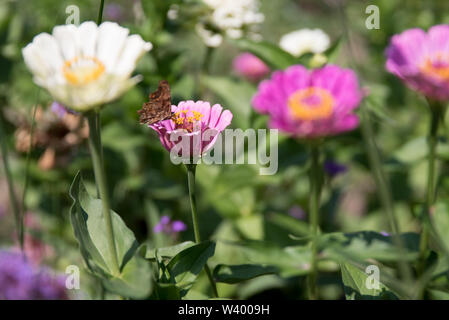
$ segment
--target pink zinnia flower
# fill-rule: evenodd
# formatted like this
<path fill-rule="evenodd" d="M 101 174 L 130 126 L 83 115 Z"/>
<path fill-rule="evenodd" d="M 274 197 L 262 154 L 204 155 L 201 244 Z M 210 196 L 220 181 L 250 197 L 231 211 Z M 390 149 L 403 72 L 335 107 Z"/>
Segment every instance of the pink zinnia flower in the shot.
<path fill-rule="evenodd" d="M 245 52 L 236 57 L 233 61 L 233 68 L 236 73 L 242 76 L 247 78 L 252 81 L 257 81 L 265 77 L 270 71 L 269 67 L 261 60 L 257 57 L 251 53 Z"/>
<path fill-rule="evenodd" d="M 172 151 L 185 158 L 199 157 L 211 149 L 216 141 L 219 135 L 231 122 L 233 115 L 229 110 L 224 110 L 218 103 L 211 107 L 209 102 L 197 101 L 182 101 L 177 106 L 173 105 L 171 110 L 174 114 L 173 119 L 161 121 L 149 126 L 158 133 L 162 144 L 168 151 Z"/>
<path fill-rule="evenodd" d="M 300 65 L 294 65 L 283 71 L 274 72 L 271 79 L 263 81 L 259 86 L 258 91 L 252 102 L 255 109 L 261 113 L 268 113 L 270 117 L 270 127 L 278 129 L 298 138 L 316 138 L 328 136 L 351 130 L 358 126 L 359 119 L 353 112 L 359 105 L 363 95 L 360 89 L 356 76 L 352 70 L 344 69 L 334 65 L 328 65 L 322 68 L 310 71 Z"/>
<path fill-rule="evenodd" d="M 438 25 L 429 29 L 428 33 L 418 28 L 411 29 L 392 37 L 390 45 L 386 52 L 387 58 L 386 67 L 388 71 L 394 74 L 404 81 L 409 87 L 423 94 L 432 100 L 445 101 L 449 100 L 449 25 Z"/>

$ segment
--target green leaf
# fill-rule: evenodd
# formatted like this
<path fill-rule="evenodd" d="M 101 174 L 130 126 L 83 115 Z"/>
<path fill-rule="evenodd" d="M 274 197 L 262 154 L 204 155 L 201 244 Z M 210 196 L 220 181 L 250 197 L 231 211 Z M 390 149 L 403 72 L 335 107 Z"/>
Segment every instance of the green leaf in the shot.
<path fill-rule="evenodd" d="M 90 271 L 97 276 L 101 277 L 110 290 L 125 297 L 139 298 L 144 296 L 143 293 L 149 294 L 151 289 L 151 272 L 149 264 L 136 254 L 138 244 L 133 233 L 125 224 L 119 215 L 111 210 L 111 215 L 114 233 L 117 254 L 120 266 L 121 274 L 117 276 L 112 274 L 112 258 L 108 249 L 108 244 L 101 200 L 92 198 L 87 191 L 82 180 L 80 172 L 78 172 L 74 179 L 70 189 L 70 195 L 73 200 L 73 204 L 70 211 L 70 217 L 73 229 L 80 246 L 80 250 L 85 261 Z"/>
<path fill-rule="evenodd" d="M 407 164 L 413 163 L 423 159 L 427 156 L 428 152 L 428 145 L 426 137 L 419 137 L 408 142 L 401 147 L 394 153 L 394 157 L 401 162 Z"/>
<path fill-rule="evenodd" d="M 433 214 L 431 217 L 432 223 L 440 241 L 445 248 L 446 252 L 449 252 L 449 204 L 446 202 L 437 202 L 434 208 Z"/>
<path fill-rule="evenodd" d="M 179 300 L 181 299 L 181 295 L 180 290 L 175 284 L 163 283 L 157 283 L 153 292 L 152 299 L 163 300 Z"/>
<path fill-rule="evenodd" d="M 243 254 L 250 263 L 271 266 L 278 268 L 280 275 L 285 277 L 299 275 L 303 275 L 309 273 L 311 260 L 311 252 L 309 246 L 295 246 L 282 248 L 275 244 L 263 241 L 251 241 L 236 242 L 230 242 L 229 244 L 239 247 Z"/>
<path fill-rule="evenodd" d="M 234 265 L 227 265 L 221 264 L 216 266 L 213 273 L 214 277 L 217 282 L 220 282 L 232 284 L 237 283 L 265 275 L 277 273 L 278 269 L 272 266 L 256 265 L 252 264 Z"/>
<path fill-rule="evenodd" d="M 171 259 L 167 266 L 168 271 L 170 275 L 170 279 L 171 283 L 175 283 L 180 288 L 186 290 L 190 289 L 191 286 L 206 264 L 208 259 L 214 255 L 215 249 L 215 243 L 211 241 L 206 241 L 183 250 Z"/>
<path fill-rule="evenodd" d="M 399 257 L 409 260 L 417 259 L 419 251 L 419 235 L 414 233 L 406 233 L 401 235 L 401 239 L 404 246 L 404 252 L 394 245 L 393 236 L 386 236 L 376 232 L 368 231 L 348 233 L 333 233 L 322 236 L 319 240 L 319 246 L 322 248 L 324 256 L 335 257 L 339 258 L 342 254 L 351 256 L 359 260 L 373 259 L 381 261 L 397 261 Z"/>
<path fill-rule="evenodd" d="M 284 69 L 288 67 L 297 63 L 297 59 L 289 53 L 283 50 L 277 46 L 271 43 L 264 41 L 257 42 L 246 39 L 240 39 L 231 41 L 238 46 L 242 51 L 248 51 L 252 53 L 258 57 L 262 60 L 273 69 Z"/>
<path fill-rule="evenodd" d="M 251 100 L 256 92 L 256 88 L 248 82 L 241 80 L 234 80 L 224 77 L 203 76 L 201 80 L 205 87 L 206 87 L 217 95 L 223 102 L 223 108 L 231 110 L 234 116 L 232 122 L 235 127 L 245 129 L 249 127 L 250 116 L 251 112 Z"/>
<path fill-rule="evenodd" d="M 449 300 L 449 292 L 445 291 L 437 290 L 433 289 L 429 289 L 427 290 L 429 294 L 431 300 Z"/>
<path fill-rule="evenodd" d="M 412 164 L 425 159 L 428 155 L 429 150 L 428 146 L 427 137 L 420 137 L 410 141 L 406 143 L 402 146 L 394 153 L 394 157 L 401 162 L 405 164 Z M 443 159 L 449 159 L 449 145 L 443 141 L 439 141 L 436 152 L 437 152 L 437 156 Z"/>
<path fill-rule="evenodd" d="M 295 236 L 308 236 L 310 233 L 310 226 L 305 222 L 284 214 L 274 214 L 269 217 L 271 222 L 289 231 Z"/>
<path fill-rule="evenodd" d="M 152 288 L 152 277 L 150 264 L 144 259 L 137 255 L 134 255 L 132 259 L 125 265 L 119 276 L 103 280 L 103 284 L 107 290 L 114 292 L 124 297 L 136 299 L 142 299 L 147 297 L 150 295 Z"/>
<path fill-rule="evenodd" d="M 383 284 L 379 280 L 378 284 L 378 288 L 373 287 L 370 281 L 369 277 L 371 276 L 351 264 L 347 263 L 343 263 L 341 266 L 342 280 L 343 282 L 345 295 L 347 300 L 398 300 L 397 296 L 388 288 Z"/>
<path fill-rule="evenodd" d="M 167 247 L 159 248 L 147 249 L 144 255 L 146 259 L 155 260 L 156 258 L 156 250 L 157 252 L 157 256 L 164 258 L 171 258 L 173 257 L 185 249 L 189 248 L 195 245 L 195 243 L 191 241 L 187 241 L 176 245 Z"/>

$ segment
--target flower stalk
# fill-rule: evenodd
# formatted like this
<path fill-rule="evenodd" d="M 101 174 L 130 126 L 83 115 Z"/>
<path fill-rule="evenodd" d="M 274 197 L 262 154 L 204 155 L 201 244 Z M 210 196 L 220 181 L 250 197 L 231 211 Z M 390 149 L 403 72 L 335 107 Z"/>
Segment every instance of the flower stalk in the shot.
<path fill-rule="evenodd" d="M 427 194 L 424 215 L 422 220 L 423 226 L 420 242 L 420 249 L 418 274 L 422 274 L 425 269 L 430 230 L 430 221 L 429 216 L 436 200 L 436 159 L 437 161 L 436 151 L 438 140 L 438 132 L 440 120 L 444 110 L 443 106 L 438 103 L 429 102 L 431 114 L 430 117 L 430 122 L 428 140 L 429 151 L 428 160 Z"/>
<path fill-rule="evenodd" d="M 201 240 L 199 229 L 196 198 L 195 185 L 196 164 L 192 163 L 190 164 L 186 164 L 187 171 L 188 177 L 188 182 L 189 196 L 191 207 L 193 227 L 194 227 L 195 242 L 200 244 Z M 211 273 L 210 269 L 206 263 L 204 268 L 212 288 L 213 294 L 215 298 L 218 298 L 218 293 L 216 285 Z"/>
<path fill-rule="evenodd" d="M 110 200 L 107 188 L 107 184 L 102 155 L 102 148 L 100 136 L 100 128 L 98 125 L 98 111 L 95 111 L 88 114 L 87 116 L 89 127 L 89 136 L 88 140 L 97 188 L 102 203 L 103 215 L 105 220 L 106 234 L 110 256 L 112 257 L 112 273 L 117 276 L 120 272 L 120 271 L 114 235 L 112 222 Z"/>
<path fill-rule="evenodd" d="M 310 189 L 309 208 L 311 232 L 312 237 L 311 248 L 312 254 L 311 271 L 307 279 L 308 295 L 310 300 L 314 300 L 318 299 L 317 277 L 318 271 L 318 265 L 317 256 L 318 250 L 317 245 L 317 241 L 319 233 L 319 212 L 321 189 L 321 181 L 320 154 L 319 145 L 315 144 L 312 144 L 310 150 L 311 159 L 310 182 Z"/>
<path fill-rule="evenodd" d="M 4 129 L 3 119 L 0 115 L 0 150 L 2 155 L 2 159 L 5 175 L 7 181 L 8 191 L 10 202 L 11 208 L 14 214 L 18 240 L 22 253 L 24 249 L 24 230 L 23 217 L 20 210 L 18 200 L 14 189 L 14 185 L 12 175 L 9 164 L 8 151 L 6 136 Z"/>

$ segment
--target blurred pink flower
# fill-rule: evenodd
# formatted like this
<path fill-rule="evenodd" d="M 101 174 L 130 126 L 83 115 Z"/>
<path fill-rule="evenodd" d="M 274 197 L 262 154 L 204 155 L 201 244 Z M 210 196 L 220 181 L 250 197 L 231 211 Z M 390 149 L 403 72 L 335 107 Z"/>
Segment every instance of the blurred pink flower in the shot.
<path fill-rule="evenodd" d="M 24 223 L 25 227 L 28 232 L 24 234 L 24 249 L 25 255 L 29 261 L 36 265 L 40 265 L 44 260 L 51 258 L 54 254 L 54 249 L 50 246 L 43 242 L 39 237 L 34 234 L 42 231 L 42 227 L 40 223 L 35 214 L 31 212 L 27 212 L 24 217 Z M 20 248 L 19 244 L 16 244 L 15 249 L 18 252 L 20 252 Z M 14 234 L 13 236 L 15 240 L 18 235 Z"/>
<path fill-rule="evenodd" d="M 259 86 L 258 91 L 252 102 L 255 109 L 261 113 L 266 113 L 270 115 L 269 127 L 278 129 L 298 138 L 315 138 L 329 136 L 352 130 L 358 126 L 360 120 L 353 111 L 359 106 L 363 95 L 354 72 L 348 69 L 343 69 L 334 65 L 328 65 L 322 68 L 309 71 L 301 65 L 294 65 L 283 71 L 275 71 L 270 80 L 263 81 Z"/>
<path fill-rule="evenodd" d="M 216 141 L 220 133 L 231 123 L 233 115 L 229 110 L 224 110 L 218 103 L 211 107 L 209 102 L 197 101 L 182 101 L 177 106 L 173 105 L 172 108 L 174 115 L 171 120 L 164 120 L 149 126 L 158 133 L 162 144 L 168 151 L 172 151 L 185 158 L 199 157 L 211 149 Z"/>
<path fill-rule="evenodd" d="M 256 56 L 250 53 L 246 52 L 236 57 L 233 61 L 233 68 L 236 73 L 247 78 L 252 81 L 258 81 L 265 77 L 270 71 L 269 67 L 261 60 Z"/>
<path fill-rule="evenodd" d="M 386 66 L 387 70 L 403 80 L 410 88 L 419 92 L 431 99 L 441 101 L 445 101 L 449 100 L 449 25 L 438 25 L 429 29 L 427 33 L 421 29 L 417 28 L 407 30 L 400 34 L 392 37 L 390 45 L 386 51 L 387 59 Z"/>

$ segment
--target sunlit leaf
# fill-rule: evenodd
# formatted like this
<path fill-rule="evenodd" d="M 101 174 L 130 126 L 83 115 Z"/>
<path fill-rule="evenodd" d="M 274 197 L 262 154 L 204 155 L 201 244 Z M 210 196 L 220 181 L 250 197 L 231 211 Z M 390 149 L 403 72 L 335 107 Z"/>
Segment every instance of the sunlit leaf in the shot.
<path fill-rule="evenodd" d="M 237 283 L 257 277 L 265 275 L 277 273 L 278 269 L 276 267 L 251 264 L 237 265 L 225 265 L 221 264 L 216 266 L 213 273 L 214 277 L 217 282 L 222 282 L 232 284 Z"/>
<path fill-rule="evenodd" d="M 397 300 L 398 298 L 390 289 L 380 282 L 380 279 L 374 281 L 378 282 L 373 282 L 368 277 L 374 276 L 366 273 L 354 266 L 348 263 L 341 264 L 342 283 L 343 281 L 345 295 L 347 300 Z"/>

